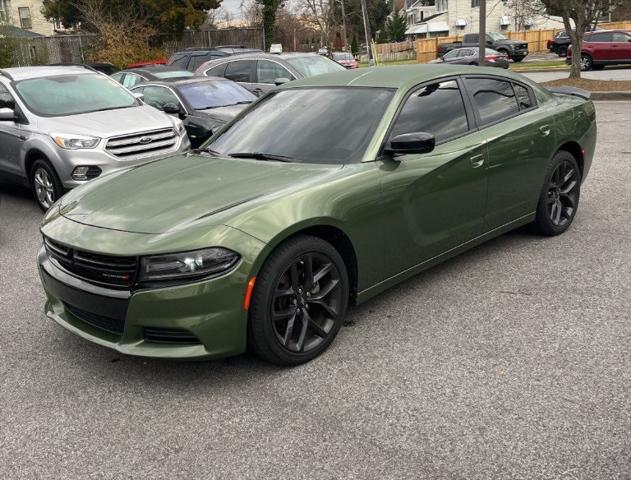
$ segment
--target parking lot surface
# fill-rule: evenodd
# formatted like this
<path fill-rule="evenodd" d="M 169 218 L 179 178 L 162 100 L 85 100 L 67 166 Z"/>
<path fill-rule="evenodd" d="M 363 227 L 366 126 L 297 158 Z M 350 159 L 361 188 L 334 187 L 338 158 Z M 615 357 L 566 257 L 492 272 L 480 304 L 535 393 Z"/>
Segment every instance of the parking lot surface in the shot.
<path fill-rule="evenodd" d="M 593 71 L 581 72 L 581 77 L 592 80 L 614 80 L 618 81 L 631 80 L 631 68 L 626 66 L 622 67 L 608 67 L 603 70 L 597 71 Z M 568 77 L 568 70 L 548 70 L 550 71 L 526 72 L 518 72 L 537 82 L 544 82 Z"/>
<path fill-rule="evenodd" d="M 43 317 L 43 299 L 34 258 L 41 242 L 37 227 L 42 215 L 27 191 L 2 185 L 0 216 L 0 478 L 17 478 L 426 479 L 631 479 L 631 186 L 630 103 L 618 102 L 597 104 L 599 142 L 592 170 L 583 188 L 580 208 L 573 227 L 561 237 L 541 238 L 522 231 L 508 234 L 418 276 L 354 310 L 331 348 L 315 361 L 296 368 L 276 368 L 248 355 L 216 362 L 179 363 L 127 357 L 80 339 Z"/>

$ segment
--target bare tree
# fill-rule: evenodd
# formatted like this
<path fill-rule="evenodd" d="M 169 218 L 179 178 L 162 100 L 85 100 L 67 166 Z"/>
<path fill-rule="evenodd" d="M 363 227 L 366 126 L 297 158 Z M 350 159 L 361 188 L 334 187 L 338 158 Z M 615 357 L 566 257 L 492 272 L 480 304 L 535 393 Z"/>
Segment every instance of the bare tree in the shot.
<path fill-rule="evenodd" d="M 582 57 L 581 52 L 583 37 L 585 32 L 588 31 L 598 18 L 609 13 L 617 5 L 609 0 L 541 0 L 549 14 L 562 17 L 565 29 L 571 41 L 572 55 L 572 62 L 570 72 L 570 78 L 580 78 Z"/>
<path fill-rule="evenodd" d="M 328 46 L 330 42 L 330 35 L 333 28 L 333 14 L 332 1 L 326 0 L 302 0 L 303 7 L 306 17 L 317 26 L 320 31 L 322 46 Z"/>
<path fill-rule="evenodd" d="M 524 30 L 528 21 L 544 14 L 547 9 L 541 0 L 508 0 L 507 5 L 511 12 L 514 22 L 515 30 Z"/>

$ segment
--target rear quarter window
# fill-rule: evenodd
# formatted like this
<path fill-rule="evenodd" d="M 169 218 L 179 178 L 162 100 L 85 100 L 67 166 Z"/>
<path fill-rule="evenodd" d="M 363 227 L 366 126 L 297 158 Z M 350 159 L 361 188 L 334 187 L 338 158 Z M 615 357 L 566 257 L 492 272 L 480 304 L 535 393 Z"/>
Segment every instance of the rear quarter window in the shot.
<path fill-rule="evenodd" d="M 514 115 L 519 112 L 519 108 L 515 94 L 510 81 L 499 80 L 488 78 L 465 78 L 464 81 L 478 114 L 481 125 L 486 125 L 497 122 Z"/>

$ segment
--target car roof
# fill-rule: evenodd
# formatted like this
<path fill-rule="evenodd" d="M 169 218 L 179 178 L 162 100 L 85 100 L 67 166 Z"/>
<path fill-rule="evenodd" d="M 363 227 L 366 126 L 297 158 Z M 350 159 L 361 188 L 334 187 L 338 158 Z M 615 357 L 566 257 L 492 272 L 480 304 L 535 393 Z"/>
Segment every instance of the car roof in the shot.
<path fill-rule="evenodd" d="M 88 66 L 77 65 L 69 66 L 65 65 L 63 66 L 44 66 L 22 67 L 16 67 L 3 69 L 3 71 L 9 74 L 12 79 L 16 81 L 34 78 L 46 77 L 73 74 L 90 74 L 98 73 L 95 70 Z"/>
<path fill-rule="evenodd" d="M 472 66 L 432 64 L 420 64 L 418 65 L 406 65 L 383 67 L 362 68 L 354 70 L 348 70 L 304 78 L 284 84 L 280 89 L 296 88 L 308 86 L 319 87 L 333 86 L 378 87 L 401 89 L 408 89 L 419 83 L 451 75 L 474 74 L 480 74 L 500 76 L 524 82 L 524 77 L 509 71 L 504 71 L 499 72 L 497 68 Z"/>
<path fill-rule="evenodd" d="M 170 80 L 157 80 L 139 84 L 136 86 L 145 86 L 150 83 L 152 85 L 159 85 L 169 87 L 176 87 L 188 84 L 200 83 L 209 82 L 220 82 L 218 81 L 227 82 L 231 82 L 231 80 L 221 77 L 210 76 L 206 77 L 189 77 L 168 81 Z"/>
<path fill-rule="evenodd" d="M 135 68 L 131 68 L 120 71 L 119 73 L 131 72 L 152 74 L 161 72 L 178 71 L 187 71 L 182 68 L 164 65 L 151 65 L 153 66 L 148 66 Z"/>

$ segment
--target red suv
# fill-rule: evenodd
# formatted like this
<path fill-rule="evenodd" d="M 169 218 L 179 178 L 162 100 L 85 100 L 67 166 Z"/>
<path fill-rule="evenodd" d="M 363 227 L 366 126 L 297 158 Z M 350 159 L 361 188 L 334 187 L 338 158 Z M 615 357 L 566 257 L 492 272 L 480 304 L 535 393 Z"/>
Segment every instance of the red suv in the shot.
<path fill-rule="evenodd" d="M 631 64 L 631 33 L 624 30 L 611 30 L 607 31 L 600 31 L 585 33 L 581 51 L 581 70 L 598 70 L 603 69 L 606 65 Z M 572 47 L 570 46 L 567 53 L 566 63 L 571 64 L 572 52 Z"/>

